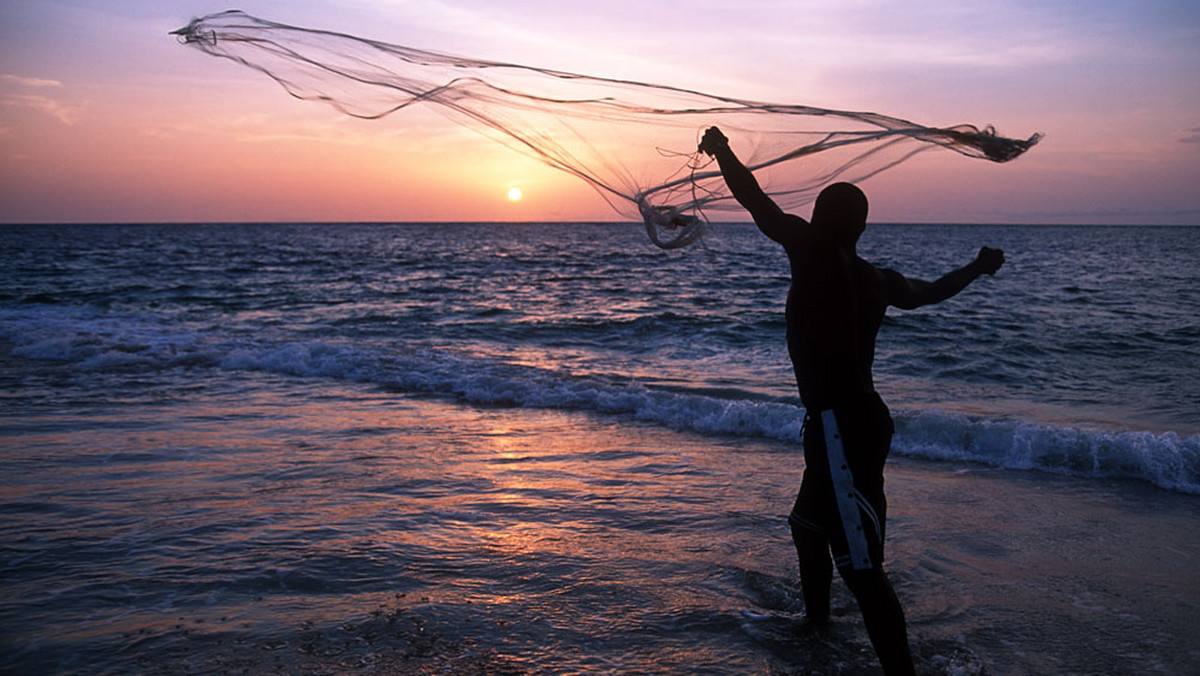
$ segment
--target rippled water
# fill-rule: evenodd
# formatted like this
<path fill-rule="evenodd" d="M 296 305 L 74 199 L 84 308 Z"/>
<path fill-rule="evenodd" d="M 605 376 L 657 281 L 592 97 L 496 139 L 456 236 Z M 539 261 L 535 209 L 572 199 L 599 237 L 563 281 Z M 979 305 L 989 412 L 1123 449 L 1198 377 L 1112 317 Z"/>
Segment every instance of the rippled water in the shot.
<path fill-rule="evenodd" d="M 4 668 L 20 673 L 404 672 L 409 673 L 875 673 L 850 597 L 839 587 L 834 641 L 796 635 L 801 603 L 785 521 L 803 467 L 797 448 L 800 415 L 782 340 L 787 264 L 751 227 L 715 226 L 704 247 L 666 253 L 647 247 L 637 229 L 614 225 L 280 226 L 6 227 L 0 245 L 0 637 Z M 1200 611 L 1195 589 L 1198 455 L 1196 229 L 885 226 L 867 232 L 864 256 L 926 278 L 969 260 L 981 243 L 1006 248 L 1008 266 L 943 306 L 889 316 L 881 336 L 876 378 L 900 425 L 890 483 L 889 560 L 909 614 L 920 667 L 928 673 L 1189 673 L 1198 660 L 1186 631 Z"/>
<path fill-rule="evenodd" d="M 668 253 L 649 247 L 637 229 L 617 224 L 132 226 L 8 227 L 3 240 L 0 333 L 12 357 L 56 364 L 76 373 L 81 390 L 123 369 L 170 378 L 206 368 L 205 378 L 245 370 L 368 382 L 397 390 L 451 397 L 459 401 L 633 413 L 641 418 L 703 432 L 764 435 L 788 441 L 798 438 L 795 391 L 783 341 L 782 305 L 788 281 L 786 259 L 751 226 L 716 226 L 702 246 Z M 944 305 L 889 314 L 879 341 L 876 383 L 899 417 L 898 452 L 922 457 L 975 459 L 998 465 L 1105 476 L 1131 476 L 1174 490 L 1200 491 L 1200 383 L 1200 275 L 1193 263 L 1200 252 L 1196 228 L 876 226 L 863 237 L 862 254 L 875 262 L 927 280 L 970 260 L 981 243 L 1005 248 L 1009 262 L 998 277 L 982 279 Z"/>

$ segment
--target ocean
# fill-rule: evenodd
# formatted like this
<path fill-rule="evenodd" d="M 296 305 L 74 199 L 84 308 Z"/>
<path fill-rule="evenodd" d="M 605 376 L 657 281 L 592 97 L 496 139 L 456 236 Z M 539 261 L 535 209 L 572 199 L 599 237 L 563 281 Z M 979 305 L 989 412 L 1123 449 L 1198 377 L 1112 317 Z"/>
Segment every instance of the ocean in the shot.
<path fill-rule="evenodd" d="M 784 344 L 783 307 L 789 280 L 786 256 L 750 225 L 714 223 L 701 243 L 674 252 L 655 249 L 637 224 L 232 224 L 0 226 L 0 672 L 18 674 L 265 673 L 538 674 L 879 674 L 852 597 L 835 581 L 834 630 L 823 639 L 800 632 L 803 603 L 786 519 L 804 467 L 800 444 L 803 414 Z M 969 262 L 982 244 L 1006 250 L 1005 268 L 941 305 L 889 313 L 879 337 L 874 377 L 898 424 L 889 467 L 888 569 L 907 612 L 919 674 L 1195 674 L 1200 664 L 1200 282 L 1200 228 L 873 225 L 859 244 L 864 259 L 927 280 Z"/>

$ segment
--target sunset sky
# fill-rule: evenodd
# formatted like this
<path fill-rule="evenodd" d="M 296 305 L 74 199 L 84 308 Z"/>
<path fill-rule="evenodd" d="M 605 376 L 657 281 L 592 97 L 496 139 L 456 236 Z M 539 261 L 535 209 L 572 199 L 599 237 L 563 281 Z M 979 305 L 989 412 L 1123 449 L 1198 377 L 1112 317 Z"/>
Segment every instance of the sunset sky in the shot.
<path fill-rule="evenodd" d="M 742 0 L 607 0 L 603 2 L 476 0 L 248 0 L 235 6 L 188 0 L 17 0 L 0 4 L 0 222 L 407 221 L 618 220 L 618 215 L 583 182 L 417 110 L 374 121 L 353 120 L 326 106 L 295 100 L 263 75 L 183 46 L 169 33 L 195 17 L 235 7 L 262 18 L 451 53 L 604 76 L 656 82 L 748 99 L 877 112 L 931 125 L 992 124 L 1006 137 L 1045 133 L 1043 142 L 1014 163 L 996 165 L 945 152 L 927 153 L 865 183 L 875 221 L 917 222 L 1200 224 L 1200 4 L 1192 0 L 1002 1 Z"/>

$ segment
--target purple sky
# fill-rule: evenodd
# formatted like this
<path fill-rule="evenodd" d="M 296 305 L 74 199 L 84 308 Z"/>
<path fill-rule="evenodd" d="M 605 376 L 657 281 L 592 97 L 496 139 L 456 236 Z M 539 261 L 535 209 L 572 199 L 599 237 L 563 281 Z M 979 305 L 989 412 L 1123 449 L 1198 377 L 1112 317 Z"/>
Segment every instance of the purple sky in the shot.
<path fill-rule="evenodd" d="M 672 85 L 743 98 L 883 113 L 930 125 L 991 124 L 1007 136 L 1047 135 L 1041 144 L 1015 162 L 998 166 L 943 152 L 928 153 L 864 183 L 876 221 L 1167 224 L 1200 224 L 1200 4 L 1193 0 L 1121 2 L 954 2 L 790 1 L 696 2 L 611 0 L 604 2 L 273 0 L 244 2 L 238 8 L 263 18 L 457 54 Z M 385 123 L 350 120 L 323 106 L 297 101 L 257 73 L 182 47 L 167 33 L 195 17 L 230 8 L 196 1 L 41 0 L 0 5 L 0 222 L 458 220 L 615 220 L 613 211 L 582 182 L 419 112 L 393 116 Z M 521 187 L 523 199 L 507 199 L 511 187 Z"/>

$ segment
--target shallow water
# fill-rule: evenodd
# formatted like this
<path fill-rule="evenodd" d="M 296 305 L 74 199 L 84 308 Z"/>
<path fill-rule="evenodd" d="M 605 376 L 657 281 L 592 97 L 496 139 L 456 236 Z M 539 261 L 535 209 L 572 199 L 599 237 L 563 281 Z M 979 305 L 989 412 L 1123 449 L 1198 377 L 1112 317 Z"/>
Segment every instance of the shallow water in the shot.
<path fill-rule="evenodd" d="M 786 515 L 801 475 L 798 408 L 781 339 L 786 267 L 748 228 L 715 229 L 704 248 L 662 253 L 615 226 L 427 226 L 176 226 L 7 228 L 0 253 L 0 669 L 16 673 L 878 673 L 853 601 L 837 582 L 832 636 L 806 635 Z M 899 430 L 889 471 L 889 568 L 906 607 L 920 670 L 928 674 L 1195 673 L 1200 657 L 1190 629 L 1200 617 L 1195 399 L 1196 317 L 1191 266 L 1154 278 L 1102 263 L 1116 251 L 1143 252 L 1136 265 L 1190 256 L 1188 229 L 881 228 L 872 246 L 893 258 L 882 262 L 922 275 L 970 256 L 977 241 L 1007 248 L 1011 267 L 946 306 L 888 318 L 877 364 L 878 385 L 895 410 Z"/>
<path fill-rule="evenodd" d="M 701 246 L 666 253 L 651 247 L 637 228 L 620 224 L 427 224 L 411 225 L 5 226 L 0 248 L 0 331 L 8 357 L 57 365 L 73 379 L 65 395 L 106 389 L 108 379 L 128 374 L 187 381 L 198 369 L 206 379 L 246 370 L 372 383 L 398 391 L 441 396 L 473 404 L 506 404 L 617 413 L 701 433 L 748 434 L 796 442 L 799 434 L 797 398 L 783 340 L 782 308 L 788 281 L 785 256 L 750 226 L 716 225 Z M 1089 476 L 1133 477 L 1172 490 L 1200 492 L 1200 288 L 1200 239 L 1195 228 L 983 226 L 877 226 L 864 235 L 862 254 L 875 263 L 929 279 L 970 260 L 983 242 L 1006 249 L 1009 261 L 999 276 L 980 280 L 947 303 L 910 312 L 890 311 L 879 340 L 875 381 L 899 419 L 898 454 L 961 459 Z M 43 396 L 56 396 L 56 387 L 33 380 L 15 383 L 18 398 L 27 386 Z"/>
<path fill-rule="evenodd" d="M 837 583 L 832 637 L 803 635 L 802 606 L 785 519 L 802 468 L 797 452 L 784 443 L 678 433 L 625 417 L 507 407 L 481 408 L 398 396 L 370 387 L 254 375 L 212 386 L 199 384 L 180 402 L 73 403 L 71 426 L 51 407 L 33 407 L 26 421 L 7 427 L 39 452 L 6 452 L 4 474 L 23 478 L 4 492 L 5 619 L 8 666 L 21 673 L 168 673 L 345 671 L 508 673 L 876 673 L 870 648 L 848 593 Z M 890 469 L 890 568 L 904 602 L 923 673 L 1165 673 L 1186 674 L 1198 659 L 1188 626 L 1199 614 L 1195 498 L 1137 486 L 902 460 Z"/>

